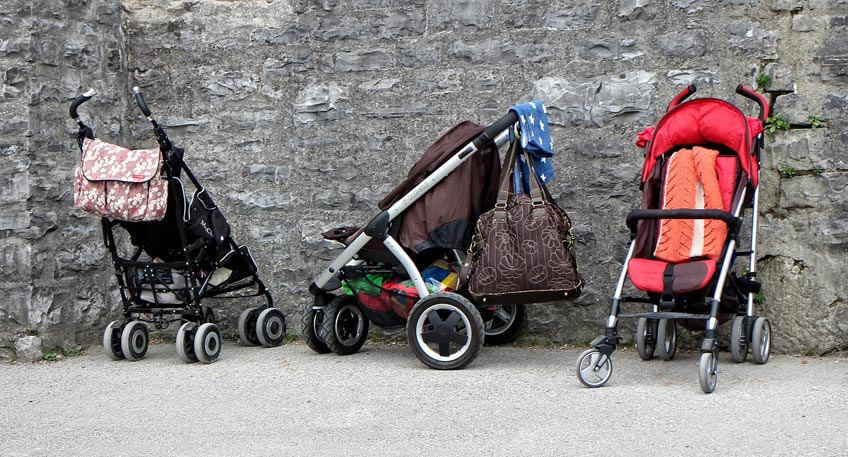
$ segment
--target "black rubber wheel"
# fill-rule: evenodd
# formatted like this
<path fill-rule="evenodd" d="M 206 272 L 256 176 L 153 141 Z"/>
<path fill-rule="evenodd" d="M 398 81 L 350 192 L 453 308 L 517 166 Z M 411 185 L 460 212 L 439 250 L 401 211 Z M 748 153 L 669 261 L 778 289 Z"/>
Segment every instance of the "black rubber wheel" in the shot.
<path fill-rule="evenodd" d="M 177 330 L 175 346 L 180 359 L 186 363 L 193 363 L 198 361 L 198 358 L 195 352 L 194 343 L 195 334 L 199 324 L 192 322 L 186 322 Z"/>
<path fill-rule="evenodd" d="M 257 308 L 250 308 L 245 310 L 240 314 L 238 322 L 239 343 L 244 346 L 256 346 L 260 344 L 257 334 L 257 328 L 256 324 L 258 315 Z"/>
<path fill-rule="evenodd" d="M 261 344 L 265 347 L 275 347 L 284 343 L 286 336 L 287 327 L 285 317 L 282 311 L 276 308 L 267 308 L 261 312 L 257 318 L 255 329 L 256 336 Z"/>
<path fill-rule="evenodd" d="M 431 294 L 417 302 L 410 312 L 406 326 L 408 342 L 413 352 L 420 361 L 431 368 L 445 370 L 462 368 L 474 360 L 482 348 L 485 337 L 482 317 L 474 305 L 462 296 L 451 292 L 440 292 Z"/>
<path fill-rule="evenodd" d="M 757 317 L 754 323 L 751 344 L 752 356 L 755 363 L 760 364 L 766 364 L 770 355 L 770 350 L 771 330 L 769 321 L 763 317 Z"/>
<path fill-rule="evenodd" d="M 677 344 L 677 329 L 676 322 L 672 319 L 660 319 L 657 326 L 656 349 L 659 357 L 663 360 L 672 360 L 676 352 Z"/>
<path fill-rule="evenodd" d="M 514 342 L 518 336 L 527 316 L 527 305 L 523 304 L 517 304 L 513 305 L 498 305 L 491 313 L 491 318 L 484 321 L 485 335 L 485 344 L 493 346 L 507 344 Z"/>
<path fill-rule="evenodd" d="M 736 363 L 743 363 L 747 358 L 749 345 L 745 327 L 745 316 L 735 316 L 731 322 L 730 343 L 731 360 Z"/>
<path fill-rule="evenodd" d="M 635 339 L 637 351 L 638 354 L 642 360 L 650 360 L 654 358 L 654 354 L 656 347 L 656 335 L 657 323 L 656 319 L 643 318 L 638 319 Z"/>
<path fill-rule="evenodd" d="M 325 354 L 331 352 L 330 348 L 326 344 L 319 336 L 319 330 L 324 319 L 324 308 L 315 308 L 311 306 L 306 309 L 302 319 L 302 335 L 306 342 L 307 346 L 315 352 L 321 354 Z"/>
<path fill-rule="evenodd" d="M 138 321 L 132 321 L 125 326 L 121 334 L 121 346 L 122 352 L 126 359 L 132 361 L 140 360 L 144 358 L 148 349 L 149 339 L 149 332 L 145 323 Z"/>
<path fill-rule="evenodd" d="M 333 352 L 340 355 L 348 355 L 358 352 L 365 342 L 369 329 L 369 321 L 353 299 L 347 296 L 341 296 L 334 299 L 324 310 L 324 318 L 321 324 L 320 335 L 328 348 Z"/>
<path fill-rule="evenodd" d="M 104 330 L 103 339 L 103 349 L 107 356 L 113 360 L 121 360 L 125 358 L 122 348 L 121 341 L 121 334 L 125 326 L 124 320 L 114 320 L 108 324 Z"/>
<path fill-rule="evenodd" d="M 222 340 L 221 333 L 216 324 L 212 323 L 204 323 L 198 327 L 195 333 L 193 341 L 194 351 L 198 361 L 205 364 L 209 364 L 215 362 L 220 356 L 222 348 Z"/>
<path fill-rule="evenodd" d="M 701 354 L 699 365 L 699 379 L 702 390 L 706 393 L 711 393 L 715 390 L 717 379 L 717 370 L 718 358 L 716 353 L 712 352 L 706 352 Z"/>

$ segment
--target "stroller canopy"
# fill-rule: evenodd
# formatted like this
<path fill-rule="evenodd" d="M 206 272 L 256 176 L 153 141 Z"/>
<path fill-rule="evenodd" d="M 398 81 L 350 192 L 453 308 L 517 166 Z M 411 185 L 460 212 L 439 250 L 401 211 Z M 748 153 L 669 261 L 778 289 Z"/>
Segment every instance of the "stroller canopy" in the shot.
<path fill-rule="evenodd" d="M 440 248 L 464 250 L 468 248 L 475 223 L 480 214 L 493 207 L 497 195 L 500 164 L 496 146 L 492 143 L 483 147 L 483 154 L 474 154 L 418 200 L 403 213 L 398 238 L 400 244 L 417 253 L 430 248 Z M 464 121 L 454 126 L 431 145 L 409 172 L 407 178 L 384 198 L 378 205 L 380 209 L 385 209 L 404 196 L 449 159 L 460 149 L 475 138 L 483 131 L 483 127 L 469 121 Z"/>
<path fill-rule="evenodd" d="M 756 149 L 752 146 L 756 136 L 764 130 L 760 119 L 747 117 L 735 106 L 722 100 L 710 98 L 704 98 L 685 102 L 668 111 L 657 123 L 647 150 L 642 173 L 642 182 L 647 181 L 658 157 L 678 147 L 711 144 L 724 146 L 737 153 L 742 168 L 747 175 L 753 188 L 757 186 L 757 161 L 754 156 Z"/>

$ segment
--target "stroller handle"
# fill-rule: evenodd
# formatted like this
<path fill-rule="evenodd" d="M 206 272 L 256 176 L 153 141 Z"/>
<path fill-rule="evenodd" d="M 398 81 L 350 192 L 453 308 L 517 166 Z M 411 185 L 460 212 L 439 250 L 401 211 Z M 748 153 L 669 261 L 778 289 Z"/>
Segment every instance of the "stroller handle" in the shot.
<path fill-rule="evenodd" d="M 500 133 L 518 121 L 518 114 L 514 111 L 510 110 L 508 113 L 484 129 L 485 130 L 472 141 L 475 148 L 479 149 L 484 145 L 494 140 L 497 136 Z"/>
<path fill-rule="evenodd" d="M 759 118 L 761 122 L 765 123 L 770 114 L 770 107 L 764 96 L 740 84 L 736 89 L 737 93 L 757 103 L 760 107 Z"/>
<path fill-rule="evenodd" d="M 669 111 L 677 106 L 681 103 L 687 98 L 696 92 L 697 88 L 695 84 L 691 84 L 684 89 L 675 96 L 670 103 L 667 109 Z"/>
<path fill-rule="evenodd" d="M 159 123 L 153 118 L 151 112 L 144 99 L 138 86 L 133 87 L 134 98 L 137 104 L 144 115 L 152 125 L 158 142 L 163 152 L 171 152 L 172 144 L 166 133 Z"/>
<path fill-rule="evenodd" d="M 144 115 L 144 116 L 149 118 L 151 116 L 151 112 L 143 98 L 143 97 L 138 86 L 134 86 L 133 89 L 134 97 L 137 104 Z"/>
<path fill-rule="evenodd" d="M 78 121 L 79 117 L 77 111 L 78 107 L 89 100 L 97 94 L 93 88 L 90 88 L 89 90 L 75 98 L 70 105 L 69 112 L 71 119 Z"/>

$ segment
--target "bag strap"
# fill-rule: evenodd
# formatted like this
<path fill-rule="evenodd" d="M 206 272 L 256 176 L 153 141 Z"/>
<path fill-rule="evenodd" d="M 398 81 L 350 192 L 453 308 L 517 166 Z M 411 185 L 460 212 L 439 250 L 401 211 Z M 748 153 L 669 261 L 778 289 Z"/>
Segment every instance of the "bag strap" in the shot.
<path fill-rule="evenodd" d="M 511 178 L 517 156 L 518 142 L 517 139 L 512 142 L 505 156 L 501 169 L 501 179 L 499 187 L 499 191 L 495 206 L 497 208 L 505 209 L 511 189 Z"/>

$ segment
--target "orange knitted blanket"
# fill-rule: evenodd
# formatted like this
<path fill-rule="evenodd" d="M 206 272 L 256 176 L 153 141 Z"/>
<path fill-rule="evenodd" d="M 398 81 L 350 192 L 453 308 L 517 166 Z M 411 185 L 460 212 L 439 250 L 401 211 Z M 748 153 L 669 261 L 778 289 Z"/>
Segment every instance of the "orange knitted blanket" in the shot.
<path fill-rule="evenodd" d="M 696 146 L 691 149 L 682 149 L 674 153 L 670 158 L 667 167 L 662 209 L 724 209 L 715 164 L 718 151 Z M 666 219 L 659 222 L 659 234 L 654 254 L 655 258 L 673 263 L 683 262 L 692 259 L 716 259 L 720 256 L 727 234 L 727 228 L 724 222 L 717 220 L 709 220 Z"/>

